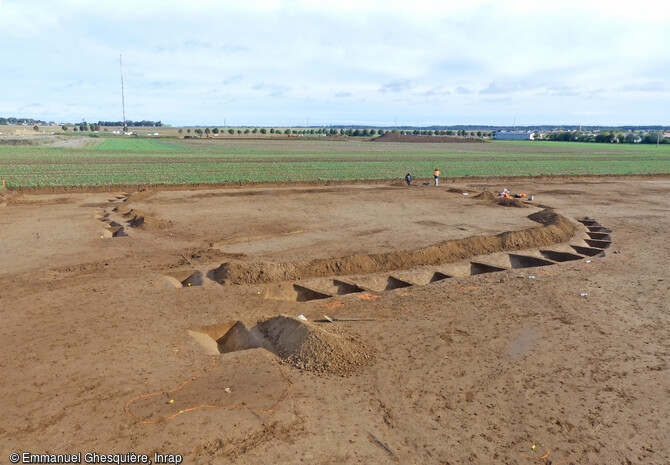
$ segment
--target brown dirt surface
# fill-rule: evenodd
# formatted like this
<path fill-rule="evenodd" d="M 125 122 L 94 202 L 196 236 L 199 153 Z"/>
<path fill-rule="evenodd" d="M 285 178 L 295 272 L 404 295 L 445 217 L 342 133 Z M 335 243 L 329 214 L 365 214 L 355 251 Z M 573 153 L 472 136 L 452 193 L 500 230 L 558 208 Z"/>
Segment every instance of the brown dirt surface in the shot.
<path fill-rule="evenodd" d="M 15 452 L 183 454 L 185 464 L 367 463 L 476 464 L 670 464 L 670 239 L 669 176 L 466 181 L 411 189 L 388 182 L 344 184 L 155 189 L 152 196 L 126 203 L 135 190 L 0 192 L 0 357 L 2 416 L 0 427 L 0 458 Z M 469 186 L 534 194 L 526 208 L 502 208 L 495 203 L 478 201 Z M 171 223 L 167 229 L 132 227 L 130 211 Z M 229 264 L 231 281 L 216 279 L 225 263 Z M 375 320 L 324 322 L 324 316 Z"/>
<path fill-rule="evenodd" d="M 464 138 L 448 136 L 435 136 L 413 135 L 388 132 L 383 135 L 372 139 L 371 140 L 375 142 L 396 142 L 429 143 L 480 143 L 487 142 L 482 139 L 472 138 Z"/>

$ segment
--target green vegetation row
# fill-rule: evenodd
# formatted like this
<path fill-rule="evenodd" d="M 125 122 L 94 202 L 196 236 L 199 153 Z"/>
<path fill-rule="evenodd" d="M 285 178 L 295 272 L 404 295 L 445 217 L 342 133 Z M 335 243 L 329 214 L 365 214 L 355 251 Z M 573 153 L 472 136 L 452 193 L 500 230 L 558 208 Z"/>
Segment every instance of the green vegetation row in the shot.
<path fill-rule="evenodd" d="M 514 141 L 461 144 L 427 144 L 300 140 L 271 141 L 181 140 L 170 141 L 123 138 L 103 139 L 97 146 L 80 148 L 0 146 L 0 176 L 10 187 L 65 186 L 84 186 L 211 183 L 400 179 L 409 171 L 417 178 L 429 178 L 435 168 L 439 168 L 445 177 L 495 176 L 658 174 L 670 171 L 670 146 L 611 145 L 550 142 Z"/>

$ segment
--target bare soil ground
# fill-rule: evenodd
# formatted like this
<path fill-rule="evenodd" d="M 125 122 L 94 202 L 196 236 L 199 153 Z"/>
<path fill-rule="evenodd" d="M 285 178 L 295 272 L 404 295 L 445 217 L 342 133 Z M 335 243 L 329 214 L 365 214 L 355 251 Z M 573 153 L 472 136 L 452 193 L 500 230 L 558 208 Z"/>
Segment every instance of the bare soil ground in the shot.
<path fill-rule="evenodd" d="M 183 454 L 185 463 L 209 463 L 654 464 L 670 464 L 670 311 L 670 245 L 669 178 L 497 181 L 486 189 L 534 194 L 534 202 L 521 201 L 523 208 L 509 208 L 478 194 L 466 181 L 408 188 L 390 183 L 320 186 L 255 187 L 162 191 L 34 194 L 0 191 L 0 352 L 2 419 L 0 426 L 0 455 L 3 464 L 11 452 Z M 326 321 L 330 318 L 371 318 L 375 321 Z"/>

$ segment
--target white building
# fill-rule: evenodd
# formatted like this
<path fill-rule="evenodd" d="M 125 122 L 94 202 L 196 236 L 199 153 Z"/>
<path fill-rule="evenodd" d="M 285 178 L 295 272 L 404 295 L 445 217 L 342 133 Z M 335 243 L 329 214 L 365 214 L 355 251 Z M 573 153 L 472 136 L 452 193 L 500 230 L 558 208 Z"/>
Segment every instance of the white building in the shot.
<path fill-rule="evenodd" d="M 530 132 L 519 132 L 505 131 L 495 132 L 494 139 L 507 140 L 534 140 L 534 133 Z"/>

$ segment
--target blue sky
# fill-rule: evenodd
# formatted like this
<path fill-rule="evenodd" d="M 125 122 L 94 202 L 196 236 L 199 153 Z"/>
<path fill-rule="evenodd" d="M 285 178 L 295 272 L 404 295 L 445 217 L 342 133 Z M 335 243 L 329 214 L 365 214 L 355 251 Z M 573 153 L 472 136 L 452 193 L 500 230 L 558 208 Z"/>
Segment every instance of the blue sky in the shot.
<path fill-rule="evenodd" d="M 563 124 L 670 124 L 670 3 L 644 0 L 633 3 L 605 1 L 556 1 L 344 0 L 329 2 L 302 0 L 247 0 L 241 3 L 209 0 L 173 1 L 0 0 L 0 42 L 2 49 L 0 116 L 20 116 L 72 122 L 122 119 L 118 55 L 123 54 L 127 118 L 157 120 L 176 125 L 292 125 L 364 124 L 379 125 L 483 124 L 500 125 Z"/>

